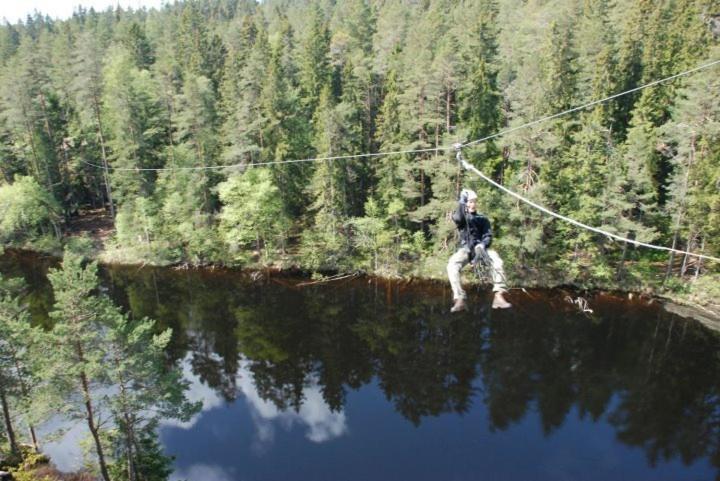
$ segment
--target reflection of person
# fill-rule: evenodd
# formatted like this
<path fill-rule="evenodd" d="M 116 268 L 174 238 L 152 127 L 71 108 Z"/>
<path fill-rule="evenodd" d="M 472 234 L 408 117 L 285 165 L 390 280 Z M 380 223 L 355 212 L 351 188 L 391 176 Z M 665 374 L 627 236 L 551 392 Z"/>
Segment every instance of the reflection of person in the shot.
<path fill-rule="evenodd" d="M 453 293 L 454 303 L 450 312 L 464 311 L 466 295 L 461 285 L 460 274 L 461 269 L 470 262 L 474 263 L 481 262 L 484 257 L 489 258 L 493 281 L 493 289 L 495 293 L 492 308 L 507 308 L 511 306 L 502 295 L 506 291 L 505 278 L 503 270 L 503 262 L 496 251 L 490 248 L 492 240 L 492 233 L 489 220 L 484 216 L 476 212 L 477 195 L 473 190 L 463 189 L 460 196 L 458 207 L 452 217 L 460 234 L 460 246 L 456 253 L 450 257 L 447 268 L 448 275 Z"/>

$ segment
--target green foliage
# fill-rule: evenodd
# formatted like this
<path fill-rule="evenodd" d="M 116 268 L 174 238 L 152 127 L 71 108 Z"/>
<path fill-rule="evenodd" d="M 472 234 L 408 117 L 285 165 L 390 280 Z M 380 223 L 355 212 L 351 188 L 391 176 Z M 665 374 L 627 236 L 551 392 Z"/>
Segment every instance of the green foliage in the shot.
<path fill-rule="evenodd" d="M 73 236 L 66 240 L 65 244 L 65 248 L 72 252 L 81 256 L 88 257 L 93 256 L 95 249 L 94 242 L 92 238 L 85 236 Z"/>
<path fill-rule="evenodd" d="M 55 234 L 59 235 L 59 228 L 58 224 L 61 210 L 59 205 L 52 196 L 40 186 L 36 180 L 31 177 L 25 177 L 19 176 L 10 184 L 0 185 L 0 242 L 21 244 L 25 241 L 30 240 L 39 235 Z"/>
<path fill-rule="evenodd" d="M 131 201 L 124 204 L 119 209 L 116 220 L 116 237 L 117 241 L 120 245 L 129 246 L 139 250 L 145 249 L 148 253 L 151 249 L 159 228 L 158 223 L 157 207 L 151 198 L 141 197 L 136 197 Z"/>
<path fill-rule="evenodd" d="M 138 451 L 136 463 L 136 474 L 143 479 L 149 481 L 166 481 L 173 471 L 172 463 L 174 458 L 165 455 L 160 444 L 155 435 L 151 433 L 143 432 L 138 442 Z M 113 480 L 129 480 L 129 475 L 126 461 L 122 460 L 111 464 L 109 468 L 110 473 Z"/>
<path fill-rule="evenodd" d="M 290 224 L 290 219 L 284 210 L 280 191 L 275 184 L 270 171 L 252 168 L 240 175 L 234 175 L 217 187 L 223 207 L 220 216 L 220 235 L 232 252 L 236 253 L 241 246 L 253 245 L 258 251 L 262 249 L 266 258 L 271 259 L 271 255 L 278 249 L 284 248 Z"/>
<path fill-rule="evenodd" d="M 2 408 L 10 414 L 10 420 L 3 416 L 4 430 L 8 437 L 10 454 L 17 456 L 21 454 L 16 426 L 20 420 L 32 427 L 37 420 L 38 409 L 33 409 L 33 398 L 37 391 L 37 364 L 36 360 L 39 350 L 40 329 L 31 327 L 29 313 L 22 301 L 24 283 L 22 279 L 6 278 L 0 277 L 0 397 L 2 401 Z"/>
<path fill-rule="evenodd" d="M 387 264 L 389 260 L 387 257 L 393 244 L 393 233 L 388 227 L 382 215 L 382 212 L 374 200 L 370 198 L 365 205 L 365 216 L 351 219 L 350 223 L 353 228 L 353 244 L 364 261 L 364 263 L 370 271 L 377 272 L 388 272 Z"/>
<path fill-rule="evenodd" d="M 490 218 L 509 273 L 530 282 L 529 273 L 549 272 L 571 282 L 653 281 L 656 275 L 631 267 L 654 257 L 559 223 L 491 189 L 460 170 L 451 157 L 438 152 L 400 153 L 407 150 L 440 148 L 466 140 L 473 140 L 682 71 L 717 57 L 718 38 L 707 18 L 716 3 L 706 0 L 649 1 L 609 0 L 526 2 L 520 0 L 299 2 L 280 9 L 276 2 L 213 2 L 201 0 L 171 6 L 151 14 L 139 11 L 84 13 L 48 28 L 43 22 L 2 26 L 0 36 L 0 199 L 23 207 L 30 197 L 3 194 L 16 177 L 32 177 L 46 194 L 41 203 L 0 216 L 0 242 L 56 250 L 61 228 L 77 211 L 104 205 L 115 216 L 116 232 L 103 259 L 138 262 L 198 264 L 250 258 L 260 250 L 267 258 L 282 249 L 290 261 L 311 269 L 350 270 L 359 267 L 385 273 L 417 271 L 444 276 L 440 260 L 453 248 L 456 231 L 447 217 L 460 188 L 468 186 L 478 191 L 482 210 Z M 552 209 L 614 233 L 688 249 L 717 253 L 718 230 L 716 113 L 718 102 L 715 69 L 696 73 L 483 142 L 465 152 L 467 159 L 497 181 Z M 245 166 L 267 161 L 275 194 L 271 210 L 219 200 L 219 185 L 249 193 L 267 190 L 267 177 L 247 180 L 221 165 Z M 687 261 L 677 273 L 670 257 L 668 274 L 704 275 L 716 266 Z M 375 152 L 397 152 L 387 156 L 314 162 L 285 162 Z M 287 216 L 267 229 L 278 200 Z M 36 207 L 56 198 L 48 216 Z"/>
<path fill-rule="evenodd" d="M 300 64 L 300 80 L 303 91 L 303 100 L 308 112 L 312 115 L 318 107 L 323 89 L 329 84 L 331 75 L 329 63 L 330 34 L 325 17 L 318 3 L 313 3 L 310 8 L 311 22 L 310 30 L 304 42 Z"/>
<path fill-rule="evenodd" d="M 85 264 L 80 256 L 67 251 L 61 268 L 51 269 L 48 275 L 54 290 L 55 310 L 50 314 L 54 322 L 53 329 L 44 336 L 43 342 L 55 347 L 43 357 L 40 372 L 43 382 L 44 394 L 39 399 L 63 406 L 61 413 L 71 418 L 85 419 L 92 437 L 93 450 L 100 464 L 100 471 L 104 479 L 109 480 L 108 466 L 115 458 L 114 471 L 122 473 L 121 465 L 130 466 L 139 477 L 146 478 L 167 475 L 168 461 L 160 453 L 154 436 L 159 417 L 188 420 L 200 407 L 184 399 L 187 386 L 176 366 L 166 364 L 165 350 L 171 337 L 171 330 L 156 332 L 154 321 L 147 319 L 132 320 L 113 305 L 109 298 L 98 293 L 97 267 L 95 263 Z M 99 416 L 105 411 L 111 414 L 117 431 L 114 435 L 101 423 Z M 99 391 L 111 388 L 113 392 L 100 395 Z"/>
<path fill-rule="evenodd" d="M 103 92 L 104 122 L 110 134 L 108 142 L 111 152 L 110 158 L 112 166 L 119 169 L 139 169 L 159 167 L 163 143 L 166 138 L 166 113 L 162 106 L 158 82 L 148 70 L 141 70 L 136 66 L 132 54 L 124 48 L 116 46 L 108 52 L 103 73 L 105 83 Z M 137 196 L 151 194 L 153 187 L 153 177 L 150 171 L 136 171 L 134 175 L 129 175 L 127 171 L 113 170 L 111 178 L 117 202 L 121 205 L 127 201 L 131 201 Z"/>
<path fill-rule="evenodd" d="M 122 39 L 122 42 L 125 47 L 131 54 L 135 62 L 135 65 L 140 69 L 147 69 L 154 61 L 154 57 L 152 52 L 152 48 L 149 42 L 142 26 L 134 21 Z"/>
<path fill-rule="evenodd" d="M 118 393 L 110 399 L 108 408 L 112 415 L 118 431 L 112 438 L 114 458 L 125 460 L 122 464 L 116 463 L 115 468 L 120 470 L 120 479 L 131 478 L 126 471 L 131 464 L 136 476 L 142 479 L 165 479 L 170 472 L 170 460 L 163 455 L 156 438 L 155 432 L 159 418 L 176 418 L 186 422 L 202 405 L 186 401 L 184 395 L 189 383 L 182 379 L 182 372 L 174 367 L 169 369 L 165 366 L 165 350 L 173 332 L 169 329 L 155 335 L 155 322 L 149 319 L 131 320 L 113 307 L 108 312 L 108 328 L 105 338 L 105 346 L 109 382 L 118 388 Z"/>
<path fill-rule="evenodd" d="M 717 241 L 718 229 L 717 221 L 720 217 L 720 193 L 717 188 L 720 177 L 720 150 L 717 146 L 717 142 L 720 137 L 720 97 L 718 93 L 719 82 L 716 75 L 709 73 L 702 73 L 690 80 L 672 114 L 672 120 L 665 124 L 660 131 L 665 143 L 673 154 L 670 161 L 673 168 L 668 189 L 667 215 L 671 217 L 674 234 L 685 240 L 685 245 L 694 250 L 700 249 L 706 252 L 718 252 L 720 248 Z"/>

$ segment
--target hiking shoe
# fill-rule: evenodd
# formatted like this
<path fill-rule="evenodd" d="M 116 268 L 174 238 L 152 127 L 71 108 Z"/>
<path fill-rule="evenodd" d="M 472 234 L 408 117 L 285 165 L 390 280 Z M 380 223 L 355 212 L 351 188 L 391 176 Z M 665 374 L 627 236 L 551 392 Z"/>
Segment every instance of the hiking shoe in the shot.
<path fill-rule="evenodd" d="M 465 299 L 456 299 L 455 302 L 450 311 L 451 313 L 460 312 L 466 310 L 466 304 L 464 300 Z"/>
<path fill-rule="evenodd" d="M 492 307 L 494 309 L 501 309 L 510 308 L 511 304 L 506 300 L 505 299 L 502 292 L 496 292 L 493 300 Z"/>

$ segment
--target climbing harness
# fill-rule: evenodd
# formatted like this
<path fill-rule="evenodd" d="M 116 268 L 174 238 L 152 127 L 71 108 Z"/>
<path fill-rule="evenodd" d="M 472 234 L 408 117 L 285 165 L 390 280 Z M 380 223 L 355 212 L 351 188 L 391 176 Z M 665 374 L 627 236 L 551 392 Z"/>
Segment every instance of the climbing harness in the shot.
<path fill-rule="evenodd" d="M 496 270 L 492 261 L 485 248 L 476 250 L 475 258 L 470 262 L 477 277 L 480 282 L 494 282 L 494 274 L 499 274 L 502 278 L 503 282 L 507 285 L 507 280 L 504 273 Z"/>

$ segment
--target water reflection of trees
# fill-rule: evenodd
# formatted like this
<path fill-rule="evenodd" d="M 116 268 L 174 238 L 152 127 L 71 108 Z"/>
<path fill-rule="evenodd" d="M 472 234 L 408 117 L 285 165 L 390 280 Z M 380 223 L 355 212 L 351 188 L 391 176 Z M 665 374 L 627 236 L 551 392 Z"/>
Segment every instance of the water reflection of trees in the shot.
<path fill-rule="evenodd" d="M 113 269 L 106 274 L 113 296 L 137 317 L 147 316 L 159 320 L 159 328 L 173 327 L 175 334 L 171 351 L 175 359 L 189 355 L 193 371 L 227 400 L 235 399 L 239 357 L 246 358 L 260 397 L 283 409 L 300 409 L 304 387 L 318 385 L 330 409 L 342 410 L 348 392 L 376 380 L 386 397 L 405 418 L 418 425 L 427 417 L 451 412 L 464 413 L 480 398 L 486 405 L 491 429 L 504 430 L 521 421 L 530 409 L 537 412 L 546 435 L 561 426 L 570 412 L 593 421 L 603 419 L 615 428 L 619 441 L 645 450 L 650 463 L 677 457 L 687 463 L 706 457 L 720 469 L 720 341 L 718 334 L 649 307 L 593 300 L 597 318 L 590 320 L 562 304 L 554 306 L 541 296 L 524 297 L 512 312 L 495 314 L 476 302 L 476 312 L 457 317 L 447 316 L 447 302 L 418 290 L 362 284 L 294 288 L 281 280 L 253 282 L 235 274 L 200 274 L 195 271 L 149 270 Z"/>
<path fill-rule="evenodd" d="M 608 306 L 601 321 L 589 322 L 566 313 L 550 314 L 536 322 L 514 319 L 491 323 L 489 341 L 481 361 L 485 390 L 485 401 L 488 405 L 492 427 L 503 429 L 520 420 L 531 404 L 536 403 L 544 431 L 548 434 L 561 425 L 574 405 L 581 417 L 589 416 L 594 421 L 603 416 L 615 427 L 618 439 L 626 444 L 643 448 L 651 464 L 677 457 L 688 463 L 707 456 L 715 466 L 720 467 L 720 340 L 718 335 L 697 325 L 653 311 L 654 316 L 647 318 L 648 312 L 629 312 Z"/>
<path fill-rule="evenodd" d="M 201 381 L 217 391 L 226 401 L 233 401 L 237 395 L 236 376 L 239 366 L 238 344 L 232 334 L 237 321 L 232 311 L 233 285 L 213 276 L 202 275 L 195 271 L 182 270 L 142 269 L 132 268 L 115 268 L 106 272 L 107 279 L 112 288 L 112 297 L 137 317 L 147 316 L 158 320 L 161 328 L 173 328 L 173 343 L 169 348 L 172 360 L 184 357 L 186 352 L 191 352 L 190 363 L 194 373 L 198 375 Z"/>

